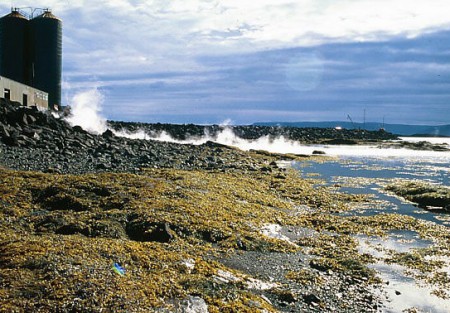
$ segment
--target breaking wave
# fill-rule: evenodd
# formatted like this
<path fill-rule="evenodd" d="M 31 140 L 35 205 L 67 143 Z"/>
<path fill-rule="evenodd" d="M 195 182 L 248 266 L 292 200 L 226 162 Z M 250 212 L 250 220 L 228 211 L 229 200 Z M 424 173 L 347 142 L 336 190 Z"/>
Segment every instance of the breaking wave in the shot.
<path fill-rule="evenodd" d="M 69 124 L 73 126 L 80 126 L 87 131 L 96 134 L 100 134 L 107 130 L 107 120 L 101 115 L 102 105 L 104 101 L 104 97 L 97 88 L 77 93 L 70 101 L 69 104 L 71 108 L 71 114 L 66 119 Z"/>
<path fill-rule="evenodd" d="M 133 132 L 111 130 L 115 135 L 132 139 L 137 139 L 152 140 L 185 144 L 201 145 L 209 141 L 213 141 L 221 144 L 238 147 L 243 150 L 264 150 L 277 153 L 311 154 L 315 151 L 319 150 L 328 155 L 337 156 L 375 157 L 428 158 L 443 158 L 450 161 L 450 152 L 424 151 L 419 151 L 402 148 L 380 148 L 376 145 L 336 145 L 307 145 L 294 141 L 288 139 L 282 136 L 275 138 L 267 136 L 263 136 L 255 140 L 249 140 L 241 138 L 235 135 L 230 125 L 231 120 L 225 120 L 222 124 L 223 130 L 218 133 L 213 135 L 206 133 L 200 137 L 192 137 L 186 140 L 177 140 L 164 131 L 157 133 L 150 133 L 140 130 Z M 78 125 L 87 131 L 96 134 L 100 134 L 108 129 L 107 120 L 102 114 L 102 106 L 105 98 L 97 88 L 77 93 L 70 101 L 71 113 L 67 120 L 72 126 Z M 450 138 L 402 138 L 402 140 L 409 141 L 425 140 L 434 142 L 450 144 Z"/>

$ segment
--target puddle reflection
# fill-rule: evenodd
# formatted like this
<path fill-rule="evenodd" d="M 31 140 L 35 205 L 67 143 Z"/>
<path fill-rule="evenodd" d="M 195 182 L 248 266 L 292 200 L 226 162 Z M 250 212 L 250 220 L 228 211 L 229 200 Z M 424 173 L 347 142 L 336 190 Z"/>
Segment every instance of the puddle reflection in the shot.
<path fill-rule="evenodd" d="M 448 186 L 450 185 L 450 161 L 443 162 L 431 159 L 427 160 L 417 160 L 402 158 L 369 158 L 347 157 L 337 161 L 323 162 L 310 162 L 306 164 L 293 164 L 294 168 L 298 169 L 305 178 L 309 177 L 314 173 L 319 173 L 318 179 L 324 180 L 324 185 L 332 187 L 337 191 L 352 194 L 368 194 L 372 196 L 372 200 L 367 203 L 352 205 L 352 210 L 338 214 L 342 216 L 369 216 L 384 213 L 393 213 L 405 215 L 448 227 L 450 223 L 450 216 L 438 214 L 421 209 L 412 204 L 384 191 L 384 186 L 398 179 L 405 179 L 412 180 L 416 179 Z M 369 266 L 376 270 L 383 282 L 382 295 L 386 300 L 385 312 L 434 312 L 439 313 L 450 312 L 450 300 L 438 297 L 434 294 L 436 286 L 431 287 L 426 285 L 420 280 L 414 278 L 413 270 L 387 260 L 397 253 L 411 253 L 434 246 L 432 241 L 421 239 L 417 232 L 411 231 L 398 230 L 389 232 L 386 237 L 360 235 L 353 236 L 359 241 L 359 252 L 372 255 L 377 261 Z M 442 259 L 446 265 L 439 270 L 448 273 L 450 260 L 447 255 Z"/>

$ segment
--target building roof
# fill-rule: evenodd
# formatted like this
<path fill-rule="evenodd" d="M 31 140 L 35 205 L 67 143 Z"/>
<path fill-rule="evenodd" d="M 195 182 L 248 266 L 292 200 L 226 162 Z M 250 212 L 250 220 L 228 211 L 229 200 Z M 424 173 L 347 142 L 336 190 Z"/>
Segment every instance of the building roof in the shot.
<path fill-rule="evenodd" d="M 34 18 L 35 19 L 45 18 L 50 19 L 52 19 L 61 20 L 53 14 L 52 13 L 51 11 L 46 10 L 44 13 Z"/>
<path fill-rule="evenodd" d="M 13 10 L 10 14 L 4 16 L 3 18 L 15 18 L 28 19 L 18 11 L 17 10 Z"/>

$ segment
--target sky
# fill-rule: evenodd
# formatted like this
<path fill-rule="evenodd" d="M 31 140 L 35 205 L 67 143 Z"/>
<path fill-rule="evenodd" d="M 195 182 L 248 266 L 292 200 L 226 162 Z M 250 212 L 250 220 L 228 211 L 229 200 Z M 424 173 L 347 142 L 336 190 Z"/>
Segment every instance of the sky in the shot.
<path fill-rule="evenodd" d="M 63 104 L 70 104 L 79 92 L 96 89 L 103 95 L 102 114 L 112 120 L 149 122 L 210 124 L 215 123 L 248 124 L 259 122 L 331 121 L 346 120 L 348 115 L 356 122 L 366 121 L 411 124 L 450 124 L 450 1 L 446 0 L 222 0 L 45 0 L 2 1 L 0 8 L 1 16 L 9 13 L 11 7 L 49 7 L 63 22 Z"/>

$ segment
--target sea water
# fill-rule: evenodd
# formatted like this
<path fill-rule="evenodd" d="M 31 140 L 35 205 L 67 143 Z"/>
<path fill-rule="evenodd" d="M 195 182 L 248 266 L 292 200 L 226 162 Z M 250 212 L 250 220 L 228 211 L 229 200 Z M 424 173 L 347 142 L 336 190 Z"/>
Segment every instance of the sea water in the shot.
<path fill-rule="evenodd" d="M 445 186 L 450 186 L 450 161 L 446 160 L 422 157 L 418 158 L 394 157 L 359 157 L 345 156 L 338 159 L 325 162 L 308 162 L 294 163 L 293 167 L 298 169 L 304 177 L 310 177 L 313 173 L 323 180 L 325 185 L 340 186 L 339 191 L 354 194 L 370 194 L 381 203 L 386 203 L 381 207 L 370 207 L 366 209 L 362 208 L 356 211 L 351 211 L 347 214 L 371 215 L 381 213 L 395 213 L 409 215 L 421 219 L 432 221 L 438 224 L 450 226 L 450 222 L 443 215 L 424 210 L 391 194 L 385 192 L 384 187 L 394 181 L 394 179 L 417 180 L 424 181 Z"/>
<path fill-rule="evenodd" d="M 338 146 L 332 147 L 322 146 L 327 154 L 337 156 L 336 160 L 315 162 L 311 161 L 294 163 L 293 167 L 298 169 L 302 176 L 318 178 L 326 185 L 336 188 L 341 192 L 356 194 L 369 194 L 373 196 L 376 204 L 366 205 L 344 213 L 340 215 L 373 215 L 381 213 L 396 213 L 410 216 L 450 228 L 450 214 L 440 214 L 431 212 L 418 207 L 391 194 L 385 192 L 385 186 L 397 179 L 414 180 L 424 181 L 445 186 L 450 186 L 450 152 L 422 151 L 416 151 L 404 149 L 379 149 L 374 146 Z M 420 284 L 406 274 L 406 268 L 395 264 L 388 264 L 382 261 L 388 251 L 409 252 L 415 249 L 428 247 L 432 245 L 432 241 L 421 239 L 417 233 L 410 231 L 392 231 L 387 238 L 373 237 L 361 235 L 356 235 L 361 253 L 368 253 L 381 260 L 369 266 L 375 269 L 382 280 L 389 283 L 384 284 L 383 293 L 386 298 L 384 312 L 401 312 L 409 308 L 416 308 L 423 312 L 450 312 L 450 300 L 441 299 L 431 293 L 432 289 L 428 286 Z M 450 143 L 450 138 L 433 138 L 433 143 Z M 403 138 L 409 141 L 421 141 L 425 138 Z M 445 262 L 449 265 L 450 261 L 446 258 Z"/>

